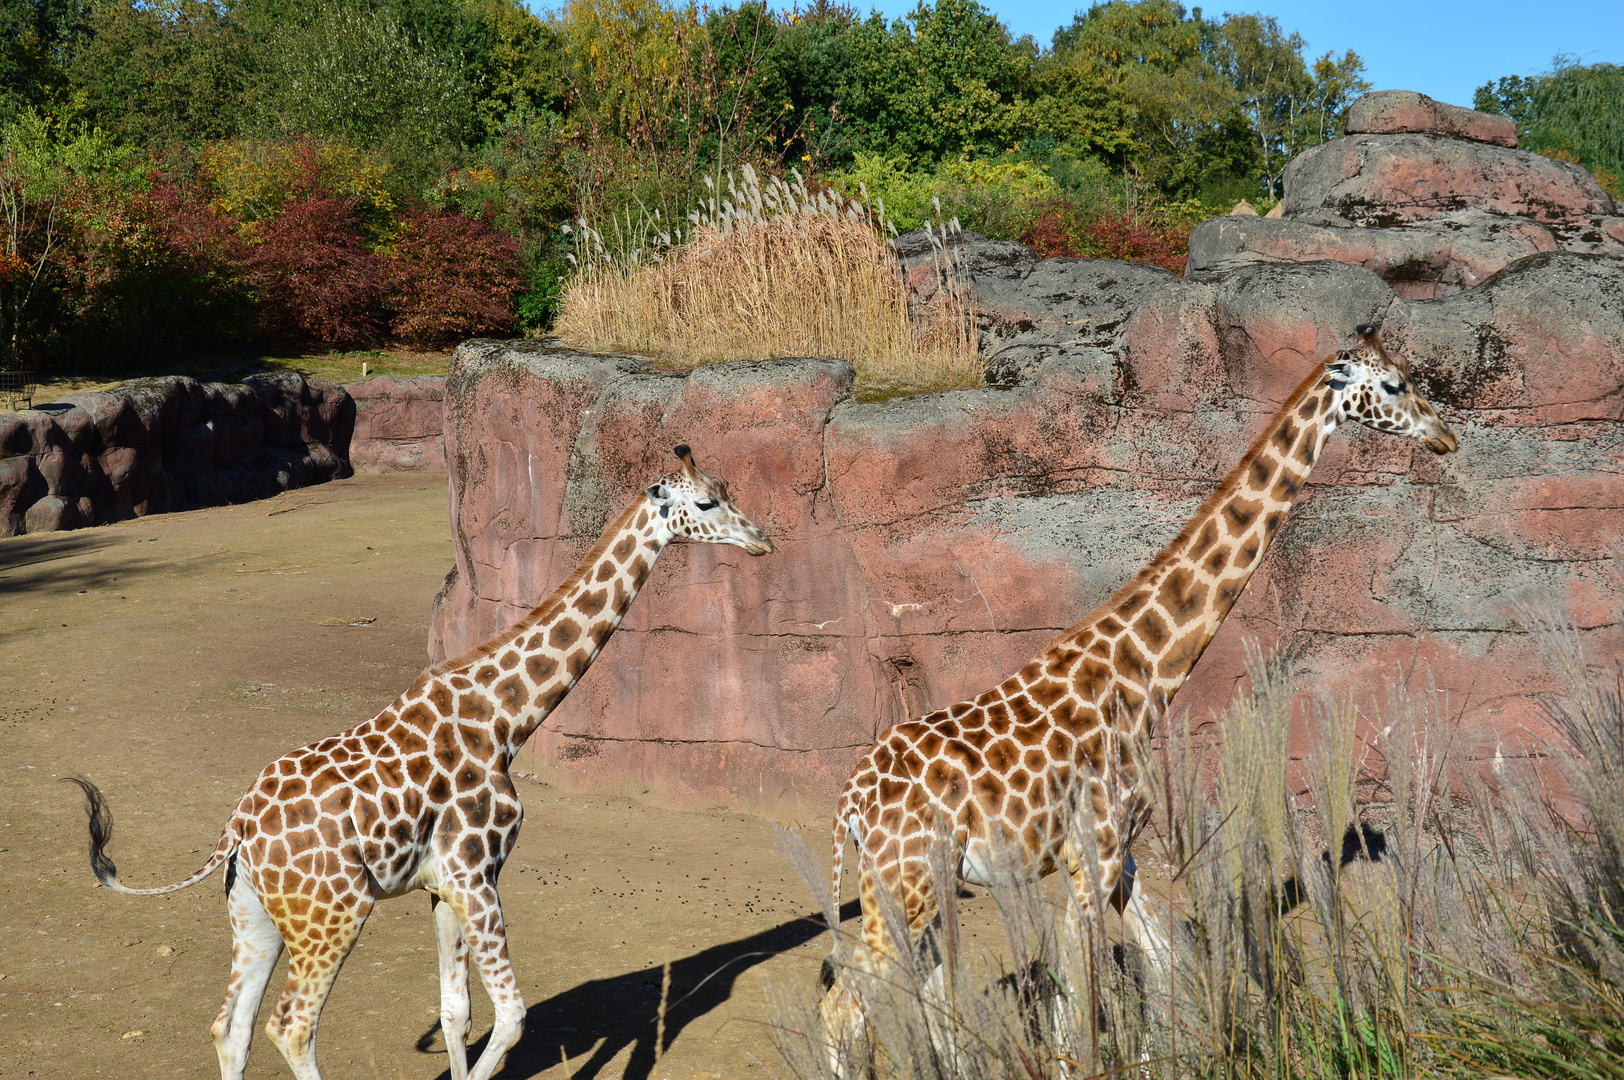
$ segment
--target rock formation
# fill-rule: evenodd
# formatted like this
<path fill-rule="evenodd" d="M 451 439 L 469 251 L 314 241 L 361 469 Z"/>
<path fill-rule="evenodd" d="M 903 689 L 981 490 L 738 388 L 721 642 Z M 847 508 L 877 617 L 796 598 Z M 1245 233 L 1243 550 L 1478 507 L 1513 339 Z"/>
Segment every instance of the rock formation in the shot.
<path fill-rule="evenodd" d="M 1470 289 L 1519 258 L 1547 251 L 1624 255 L 1624 221 L 1613 201 L 1580 166 L 1517 150 L 1515 130 L 1509 119 L 1442 104 L 1410 91 L 1389 91 L 1363 96 L 1348 110 L 1347 135 L 1300 154 L 1285 170 L 1282 215 L 1277 220 L 1232 216 L 1205 222 L 1191 234 L 1188 274 L 1218 271 L 1253 262 L 1340 261 L 1370 268 L 1405 299 L 1432 299 Z"/>
<path fill-rule="evenodd" d="M 1567 248 L 1567 227 L 1472 204 L 1404 225 L 1327 224 L 1335 207 L 1291 190 L 1282 219 L 1224 218 L 1203 230 L 1234 226 L 1325 230 L 1349 239 L 1450 225 L 1454 215 L 1482 213 L 1514 235 L 1522 222 L 1554 240 L 1444 285 L 1449 257 L 1424 290 L 1377 260 L 1255 252 L 1182 277 L 1142 264 L 1038 257 L 1020 245 L 967 238 L 955 255 L 974 288 L 991 387 L 871 404 L 852 401 L 848 366 L 828 359 L 729 364 L 672 376 L 631 358 L 592 356 L 532 343 L 470 342 L 458 350 L 447 385 L 445 414 L 456 564 L 436 602 L 430 650 L 456 652 L 502 626 L 551 589 L 614 509 L 684 441 L 779 544 L 777 555 L 717 572 L 729 550 L 676 547 L 600 663 L 527 749 L 529 767 L 547 767 L 569 783 L 630 790 L 692 805 L 825 805 L 877 729 L 991 685 L 1109 593 L 1177 530 L 1303 373 L 1363 322 L 1377 322 L 1462 441 L 1446 460 L 1359 427 L 1336 435 L 1274 551 L 1176 703 L 1199 721 L 1226 705 L 1242 678 L 1248 637 L 1295 660 L 1302 682 L 1378 706 L 1390 685 L 1441 688 L 1463 752 L 1489 758 L 1537 749 L 1547 730 L 1536 696 L 1563 685 L 1523 627 L 1527 608 L 1554 607 L 1576 623 L 1597 658 L 1624 651 L 1617 548 L 1624 498 L 1624 258 Z M 930 288 L 930 242 L 918 234 L 898 243 L 910 280 Z M 1455 136 L 1367 133 L 1349 139 L 1445 141 L 1510 155 L 1519 151 L 1459 139 L 1476 128 L 1456 118 Z M 1367 124 L 1414 125 L 1410 112 L 1383 107 Z M 1290 211 L 1311 201 L 1327 217 L 1310 224 Z M 1575 221 L 1605 205 L 1587 194 Z"/>
<path fill-rule="evenodd" d="M 354 404 L 342 388 L 289 373 L 252 376 L 240 384 L 204 383 L 185 377 L 139 379 L 105 392 L 86 392 L 19 412 L 0 412 L 0 536 L 83 527 L 147 514 L 244 501 L 350 474 L 346 456 L 355 414 Z"/>
<path fill-rule="evenodd" d="M 349 453 L 350 464 L 359 471 L 443 470 L 445 461 L 442 416 L 444 376 L 395 377 L 381 376 L 344 386 L 356 405 L 355 427 Z"/>

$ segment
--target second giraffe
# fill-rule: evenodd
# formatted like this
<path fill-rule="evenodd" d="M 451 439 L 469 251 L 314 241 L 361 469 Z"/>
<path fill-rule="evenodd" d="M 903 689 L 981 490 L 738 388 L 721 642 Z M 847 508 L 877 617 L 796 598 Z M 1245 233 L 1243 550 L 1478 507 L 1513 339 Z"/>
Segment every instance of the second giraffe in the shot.
<path fill-rule="evenodd" d="M 957 854 L 957 874 L 969 882 L 990 885 L 994 867 L 1012 859 L 1040 876 L 1065 868 L 1084 908 L 1096 902 L 1088 882 L 1098 879 L 1104 897 L 1118 896 L 1128 930 L 1153 959 L 1166 953 L 1132 882 L 1128 847 L 1144 813 L 1134 743 L 1148 739 L 1150 723 L 1166 709 L 1265 556 L 1331 433 L 1346 420 L 1416 439 L 1438 455 L 1455 451 L 1458 441 L 1414 387 L 1407 361 L 1388 357 L 1373 325 L 1357 327 L 1358 344 L 1320 362 L 1287 399 L 1242 459 L 1167 547 L 1114 596 L 1055 640 L 1016 673 L 984 694 L 887 729 L 857 765 L 838 800 L 833 837 L 834 897 L 838 905 L 843 852 L 849 835 L 856 843 L 863 937 L 844 967 L 826 963 L 822 1015 L 837 1075 L 844 1048 L 858 1048 L 866 1026 L 856 971 L 879 975 L 895 961 L 880 891 L 889 892 L 916 942 L 936 917 L 929 855 L 941 822 Z M 1074 807 L 1090 816 L 1098 875 L 1085 866 L 1067 810 Z"/>

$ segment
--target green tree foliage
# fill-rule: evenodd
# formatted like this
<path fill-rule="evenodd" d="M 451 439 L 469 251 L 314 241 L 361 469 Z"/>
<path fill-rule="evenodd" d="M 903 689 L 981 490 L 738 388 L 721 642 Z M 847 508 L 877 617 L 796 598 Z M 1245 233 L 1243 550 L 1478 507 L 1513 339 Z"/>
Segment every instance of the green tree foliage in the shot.
<path fill-rule="evenodd" d="M 1529 78 L 1517 76 L 1502 77 L 1477 89 L 1473 105 L 1480 110 L 1508 115 L 1516 122 L 1522 148 L 1558 156 L 1615 176 L 1624 175 L 1624 66 L 1606 63 L 1582 65 L 1565 56 L 1556 57 L 1549 72 Z"/>
<path fill-rule="evenodd" d="M 1309 147 L 1342 134 L 1342 116 L 1353 99 L 1371 88 L 1362 77 L 1363 61 L 1351 50 L 1338 57 L 1328 51 L 1309 67 L 1303 61 L 1304 42 L 1298 33 L 1284 34 L 1276 18 L 1257 15 L 1229 15 L 1222 24 L 1222 45 L 1218 51 L 1219 63 L 1233 83 L 1254 138 L 1266 193 L 1275 191 L 1280 173 L 1291 159 Z"/>
<path fill-rule="evenodd" d="M 262 134 L 304 134 L 385 149 L 393 159 L 402 193 L 418 193 L 453 160 L 456 150 L 476 138 L 475 86 L 459 55 L 432 50 L 406 29 L 388 10 L 336 5 L 321 7 L 308 22 L 284 28 L 274 37 L 257 105 L 257 125 Z"/>
<path fill-rule="evenodd" d="M 14 121 L 24 108 L 49 109 L 61 102 L 66 88 L 65 68 L 83 31 L 90 8 L 88 0 L 0 0 L 0 124 Z"/>
<path fill-rule="evenodd" d="M 1274 17 L 1232 14 L 1218 24 L 1172 0 L 1110 0 L 1078 13 L 1071 24 L 1056 32 L 1050 53 L 1038 64 L 1039 114 L 1046 133 L 1075 149 L 1099 156 L 1135 172 L 1176 196 L 1190 196 L 1232 180 L 1260 180 L 1265 193 L 1275 189 L 1282 165 L 1301 150 L 1340 133 L 1340 115 L 1352 98 L 1369 87 L 1360 76 L 1364 66 L 1356 53 L 1326 54 L 1309 66 L 1300 35 L 1284 33 Z"/>
<path fill-rule="evenodd" d="M 228 8 L 209 0 L 114 0 L 93 5 L 66 73 L 78 113 L 121 141 L 133 145 L 154 145 L 175 140 L 189 142 L 230 137 L 239 131 L 257 65 L 252 39 Z"/>
<path fill-rule="evenodd" d="M 932 163 L 950 155 L 991 156 L 1012 148 L 1029 129 L 1028 112 L 1024 107 L 1030 81 L 1031 58 L 1014 48 L 1003 25 L 975 0 L 938 0 L 933 7 L 922 3 L 907 17 L 887 24 L 877 15 L 851 26 L 848 61 L 841 93 L 848 120 L 859 133 L 854 145 L 899 153 L 921 163 Z"/>

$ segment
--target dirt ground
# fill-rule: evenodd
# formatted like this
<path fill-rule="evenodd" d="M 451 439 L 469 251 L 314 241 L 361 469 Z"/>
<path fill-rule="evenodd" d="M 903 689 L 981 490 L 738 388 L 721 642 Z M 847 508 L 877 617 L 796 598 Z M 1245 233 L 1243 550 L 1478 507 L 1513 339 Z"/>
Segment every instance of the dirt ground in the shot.
<path fill-rule="evenodd" d="M 430 599 L 451 562 L 444 481 L 398 474 L 365 477 L 287 493 L 260 503 L 147 518 L 94 529 L 0 540 L 0 763 L 5 779 L 0 816 L 0 1077 L 208 1077 L 218 1075 L 209 1033 L 229 972 L 229 935 L 220 876 L 171 897 L 120 897 L 96 886 L 88 869 L 83 801 L 60 777 L 81 773 L 103 787 L 118 826 L 110 851 L 127 883 L 144 887 L 179 880 L 201 863 L 241 794 L 267 761 L 372 716 L 424 667 Z M 526 1032 L 500 1077 L 665 1078 L 785 1075 L 768 1030 L 768 985 L 811 984 L 830 940 L 809 920 L 814 904 L 774 847 L 771 823 L 735 813 L 681 813 L 617 798 L 574 794 L 530 780 L 519 787 L 527 808 L 522 838 L 501 880 L 512 953 L 529 1009 Z M 420 893 L 380 904 L 338 981 L 319 1030 L 319 1059 L 327 1077 L 431 1078 L 448 1075 L 437 1029 L 439 987 L 427 897 Z M 666 1051 L 656 1064 L 654 1035 L 664 962 L 673 965 Z M 247 1072 L 252 1078 L 290 1075 L 261 1030 Z M 802 830 L 820 863 L 827 864 L 825 822 Z M 474 983 L 475 1037 L 489 1030 L 490 1005 Z"/>

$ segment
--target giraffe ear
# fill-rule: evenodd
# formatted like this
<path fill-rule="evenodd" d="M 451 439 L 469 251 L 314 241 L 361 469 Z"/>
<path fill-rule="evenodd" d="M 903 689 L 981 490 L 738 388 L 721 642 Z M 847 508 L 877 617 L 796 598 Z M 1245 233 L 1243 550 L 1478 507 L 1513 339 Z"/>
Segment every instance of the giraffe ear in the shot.
<path fill-rule="evenodd" d="M 662 516 L 673 500 L 672 492 L 665 485 L 656 483 L 645 490 L 646 495 L 662 509 Z"/>
<path fill-rule="evenodd" d="M 1340 391 L 1344 388 L 1351 377 L 1351 368 L 1345 358 L 1346 354 L 1338 354 L 1338 358 L 1326 364 L 1326 371 L 1329 378 L 1329 385 L 1332 390 Z"/>

